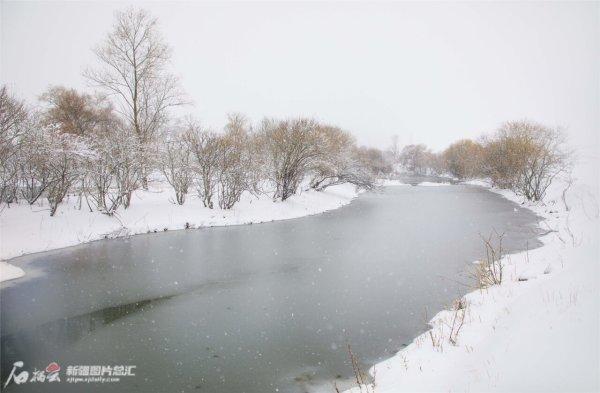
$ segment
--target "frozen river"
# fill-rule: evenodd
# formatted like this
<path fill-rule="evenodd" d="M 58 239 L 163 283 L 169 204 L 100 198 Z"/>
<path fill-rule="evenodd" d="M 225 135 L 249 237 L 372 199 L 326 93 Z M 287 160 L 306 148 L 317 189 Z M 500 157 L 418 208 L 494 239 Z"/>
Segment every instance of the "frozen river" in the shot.
<path fill-rule="evenodd" d="M 347 207 L 316 216 L 264 224 L 160 233 L 105 241 L 14 259 L 12 263 L 25 269 L 27 276 L 1 285 L 1 353 L 3 382 L 15 361 L 23 361 L 27 370 L 42 369 L 54 360 L 62 367 L 60 383 L 29 383 L 9 386 L 7 391 L 74 392 L 193 392 L 230 393 L 303 392 L 321 386 L 333 393 L 331 381 L 352 375 L 345 344 L 349 342 L 362 363 L 368 366 L 395 353 L 427 328 L 426 320 L 468 291 L 468 271 L 484 251 L 480 237 L 493 231 L 506 232 L 505 247 L 512 251 L 536 247 L 537 216 L 519 206 L 478 187 L 459 185 L 436 187 L 398 186 L 363 194 Z M 135 376 L 122 377 L 119 382 L 79 384 L 66 383 L 66 367 L 76 365 L 134 365 Z"/>

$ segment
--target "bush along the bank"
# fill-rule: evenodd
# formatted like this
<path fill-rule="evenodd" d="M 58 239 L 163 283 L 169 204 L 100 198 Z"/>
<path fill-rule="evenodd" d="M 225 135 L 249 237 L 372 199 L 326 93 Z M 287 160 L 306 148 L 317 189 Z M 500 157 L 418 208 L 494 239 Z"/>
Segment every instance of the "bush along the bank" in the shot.
<path fill-rule="evenodd" d="M 495 132 L 481 137 L 478 141 L 467 139 L 458 140 L 440 153 L 433 153 L 424 145 L 409 145 L 400 150 L 395 147 L 389 148 L 388 155 L 403 171 L 415 174 L 425 174 L 446 175 L 461 180 L 488 178 L 494 187 L 510 189 L 532 201 L 542 200 L 549 186 L 558 175 L 568 173 L 571 169 L 573 156 L 567 147 L 564 131 L 559 128 L 553 128 L 528 120 L 505 122 Z"/>

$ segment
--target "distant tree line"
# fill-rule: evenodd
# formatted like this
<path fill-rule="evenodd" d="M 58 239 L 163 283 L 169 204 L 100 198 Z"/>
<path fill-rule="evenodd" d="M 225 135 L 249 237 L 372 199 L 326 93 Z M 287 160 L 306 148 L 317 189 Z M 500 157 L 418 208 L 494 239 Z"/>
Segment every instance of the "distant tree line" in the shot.
<path fill-rule="evenodd" d="M 542 199 L 551 183 L 559 174 L 569 172 L 573 161 L 573 155 L 567 148 L 564 132 L 559 128 L 551 128 L 532 121 L 523 120 L 507 122 L 493 133 L 483 136 L 477 141 L 466 139 L 457 141 L 440 153 L 434 153 L 423 144 L 409 145 L 400 150 L 393 144 L 388 153 L 406 171 L 416 174 L 450 175 L 460 180 L 479 178 L 488 178 L 494 187 L 510 189 L 532 201 L 538 201 Z"/>

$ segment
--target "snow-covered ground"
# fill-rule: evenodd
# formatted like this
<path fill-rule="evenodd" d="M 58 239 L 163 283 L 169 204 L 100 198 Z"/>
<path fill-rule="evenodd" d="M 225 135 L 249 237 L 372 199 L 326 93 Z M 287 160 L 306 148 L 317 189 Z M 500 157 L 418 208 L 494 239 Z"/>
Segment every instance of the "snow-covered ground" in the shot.
<path fill-rule="evenodd" d="M 25 203 L 5 207 L 0 214 L 0 261 L 26 254 L 45 251 L 79 244 L 105 238 L 110 238 L 150 232 L 212 226 L 219 226 L 266 222 L 300 217 L 319 213 L 338 208 L 351 202 L 358 195 L 354 185 L 344 184 L 330 187 L 323 191 L 306 191 L 292 197 L 283 202 L 274 202 L 267 194 L 258 198 L 248 194 L 243 196 L 241 201 L 230 210 L 212 209 L 205 208 L 197 197 L 190 195 L 183 206 L 173 203 L 174 197 L 169 188 L 163 184 L 157 183 L 147 191 L 140 190 L 135 193 L 129 209 L 121 209 L 112 217 L 96 212 L 90 212 L 84 200 L 81 210 L 78 206 L 77 199 L 73 197 L 61 205 L 53 218 L 49 216 L 48 206 L 42 203 L 31 206 Z M 20 277 L 22 270 L 6 263 L 0 263 L 0 281 Z"/>
<path fill-rule="evenodd" d="M 599 213 L 597 188 L 575 183 L 566 193 L 567 209 L 563 200 L 564 182 L 557 182 L 549 192 L 544 203 L 535 204 L 525 203 L 512 192 L 492 190 L 517 203 L 522 203 L 544 218 L 542 225 L 548 232 L 542 239 L 544 245 L 540 248 L 504 257 L 505 276 L 502 284 L 484 289 L 476 289 L 464 297 L 461 305 L 449 305 L 448 309 L 437 314 L 430 322 L 432 329 L 416 338 L 411 344 L 393 357 L 374 366 L 370 371 L 375 377 L 375 386 L 350 389 L 352 393 L 374 391 L 378 393 L 428 391 L 443 392 L 472 392 L 493 391 L 502 392 L 531 391 L 546 392 L 599 391 L 600 360 L 600 325 L 599 256 L 598 237 Z M 485 182 L 477 181 L 470 184 L 486 186 Z M 459 328 L 463 311 L 465 323 Z"/>

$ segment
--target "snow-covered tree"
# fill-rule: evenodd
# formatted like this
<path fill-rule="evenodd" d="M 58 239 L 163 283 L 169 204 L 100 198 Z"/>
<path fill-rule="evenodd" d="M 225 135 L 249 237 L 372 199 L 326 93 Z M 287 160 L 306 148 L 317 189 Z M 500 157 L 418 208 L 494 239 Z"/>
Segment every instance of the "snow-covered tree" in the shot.
<path fill-rule="evenodd" d="M 194 173 L 194 181 L 196 185 L 198 193 L 202 201 L 204 206 L 212 209 L 214 207 L 213 196 L 215 192 L 218 180 L 218 172 L 220 156 L 220 141 L 219 137 L 216 133 L 203 129 L 195 123 L 190 122 L 185 133 L 185 139 L 191 151 L 192 157 L 192 169 Z"/>
<path fill-rule="evenodd" d="M 311 174 L 310 187 L 317 190 L 323 190 L 330 186 L 347 182 L 368 189 L 373 187 L 374 181 L 374 176 L 361 161 L 359 155 L 354 138 L 348 133 L 337 127 L 329 126 L 320 126 L 318 130 L 321 153 L 311 169 Z"/>
<path fill-rule="evenodd" d="M 184 135 L 176 130 L 167 136 L 166 140 L 160 150 L 160 168 L 165 178 L 174 190 L 176 197 L 176 201 L 179 205 L 183 205 L 190 186 L 193 180 L 193 174 L 191 166 L 192 154 L 189 144 Z"/>
<path fill-rule="evenodd" d="M 18 196 L 18 184 L 20 143 L 23 135 L 29 125 L 29 115 L 24 103 L 11 95 L 5 85 L 0 88 L 0 202 L 10 203 L 15 201 Z"/>
<path fill-rule="evenodd" d="M 299 118 L 278 121 L 270 119 L 263 120 L 260 131 L 261 145 L 266 158 L 267 175 L 269 180 L 274 184 L 275 188 L 273 199 L 285 200 L 297 192 L 298 188 L 308 172 L 316 162 L 322 151 L 319 145 L 318 123 L 314 119 Z"/>
<path fill-rule="evenodd" d="M 224 135 L 220 137 L 218 168 L 218 191 L 219 207 L 223 209 L 231 209 L 240 199 L 244 191 L 253 189 L 254 173 L 253 164 L 250 147 L 252 143 L 247 119 L 242 114 L 230 114 L 228 117 L 228 122 L 226 126 Z"/>

